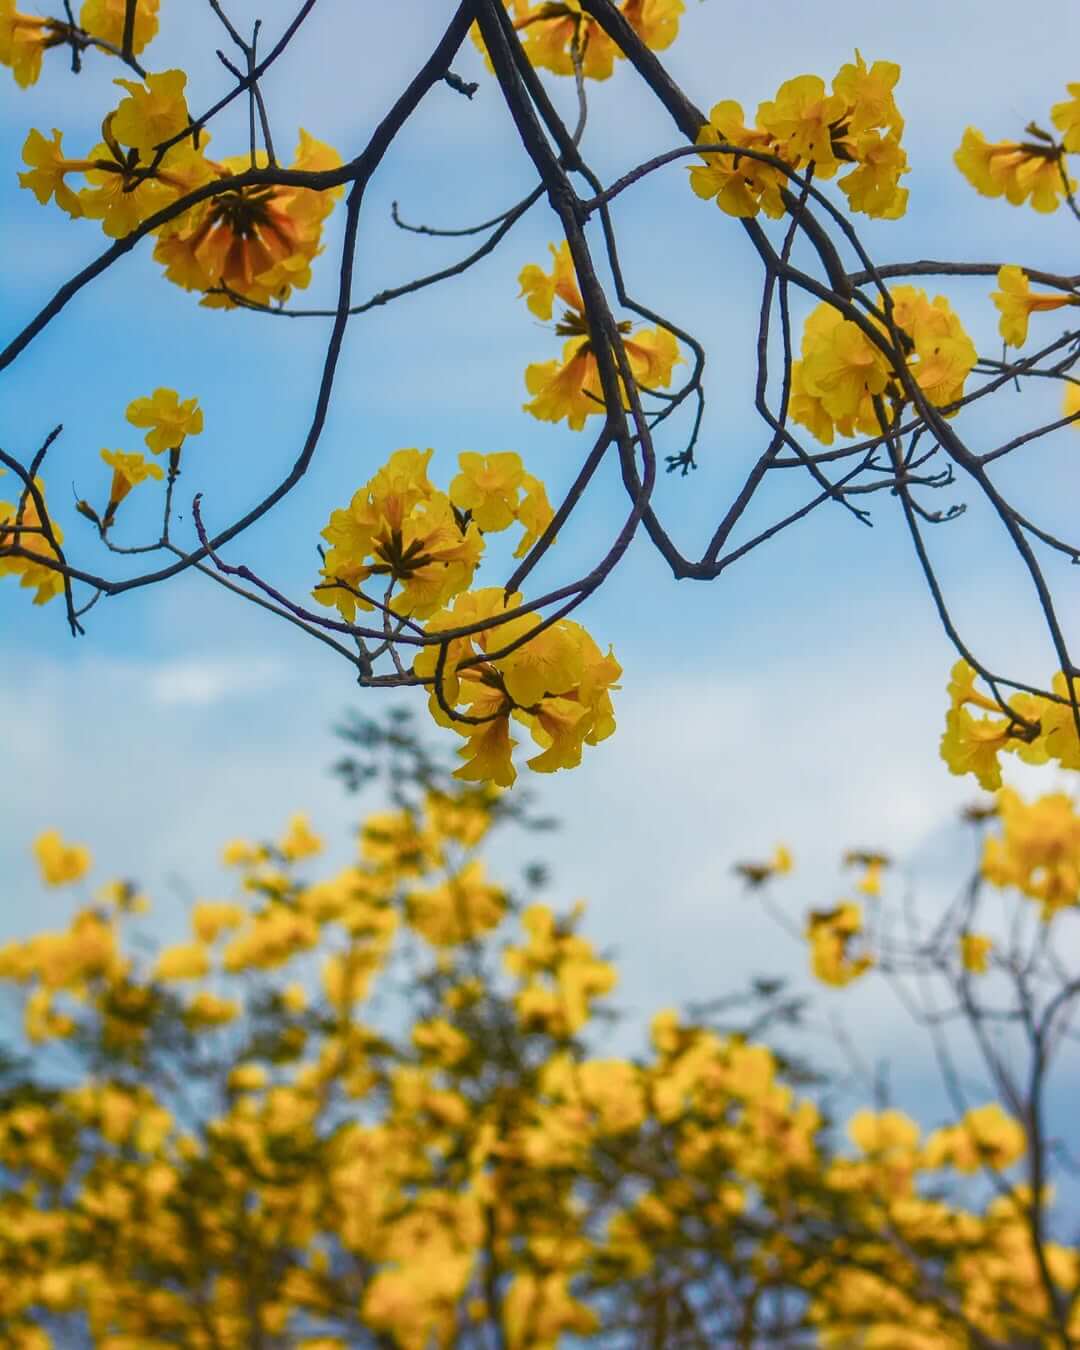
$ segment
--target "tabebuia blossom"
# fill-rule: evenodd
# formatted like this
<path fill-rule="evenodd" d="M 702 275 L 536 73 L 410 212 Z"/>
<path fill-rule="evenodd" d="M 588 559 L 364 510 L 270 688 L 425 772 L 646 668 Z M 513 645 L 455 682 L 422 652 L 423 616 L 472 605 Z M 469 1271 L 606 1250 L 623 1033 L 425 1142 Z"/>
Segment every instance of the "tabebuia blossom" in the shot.
<path fill-rule="evenodd" d="M 972 186 L 982 195 L 993 198 L 1003 197 L 1013 206 L 1029 203 L 1037 212 L 1050 213 L 1059 207 L 1066 191 L 1075 189 L 1075 183 L 1067 174 L 1062 164 L 1060 149 L 1051 140 L 1005 141 L 989 143 L 977 128 L 968 127 L 954 156 L 956 166 Z"/>
<path fill-rule="evenodd" d="M 34 603 L 41 606 L 64 591 L 63 575 L 59 567 L 59 555 L 47 536 L 34 494 L 28 488 L 21 492 L 17 502 L 0 501 L 0 577 L 17 576 L 21 586 L 34 591 Z M 53 538 L 58 546 L 64 541 L 61 527 L 48 518 Z M 43 504 L 45 500 L 44 485 L 36 478 L 35 485 Z"/>
<path fill-rule="evenodd" d="M 50 140 L 35 129 L 29 133 L 22 152 L 28 169 L 18 177 L 43 205 L 52 199 L 71 216 L 100 220 L 105 234 L 120 239 L 195 189 L 214 183 L 225 188 L 156 227 L 154 256 L 170 280 L 188 290 L 200 291 L 207 307 L 230 308 L 245 302 L 263 306 L 286 299 L 293 290 L 310 284 L 312 262 L 320 251 L 323 224 L 343 190 L 337 185 L 323 191 L 290 185 L 227 185 L 246 170 L 268 167 L 265 152 L 217 160 L 206 157 L 207 133 L 188 134 L 191 122 L 185 96 L 186 75 L 178 69 L 149 75 L 141 82 L 124 79 L 115 81 L 127 94 L 101 124 L 103 141 L 84 157 L 68 158 L 63 152 L 61 131 L 55 129 Z M 341 166 L 336 150 L 302 130 L 291 169 L 313 173 Z M 67 180 L 80 175 L 85 186 L 75 190 Z"/>
<path fill-rule="evenodd" d="M 1068 293 L 1032 292 L 1027 274 L 1017 265 L 1005 265 L 1000 268 L 997 275 L 999 290 L 992 293 L 991 298 L 1000 313 L 999 332 L 1007 345 L 1022 347 L 1027 341 L 1029 321 L 1032 314 L 1052 311 L 1068 306 L 1080 305 L 1080 296 Z"/>
<path fill-rule="evenodd" d="M 510 786 L 517 777 L 512 758 L 511 720 L 525 727 L 541 750 L 526 762 L 535 772 L 550 772 L 579 765 L 584 744 L 593 745 L 611 735 L 615 726 L 610 694 L 622 672 L 610 649 L 606 655 L 582 626 L 566 618 L 546 625 L 537 613 L 514 615 L 522 597 L 490 588 L 460 595 L 453 606 L 433 615 L 426 626 L 428 635 L 498 619 L 490 628 L 448 640 L 446 658 L 440 658 L 438 645 L 423 647 L 414 664 L 414 672 L 432 686 L 429 705 L 433 719 L 466 738 L 459 753 L 466 762 L 454 775 L 465 780 Z"/>
<path fill-rule="evenodd" d="M 583 77 L 604 80 L 612 74 L 616 61 L 625 55 L 596 20 L 584 11 L 579 0 L 502 0 L 521 39 L 525 53 L 532 65 L 559 75 L 573 75 L 578 68 Z M 684 0 L 621 0 L 618 7 L 623 17 L 647 46 L 655 50 L 665 49 L 675 40 L 685 5 Z M 488 56 L 479 29 L 474 25 L 472 35 L 478 47 Z"/>
<path fill-rule="evenodd" d="M 874 402 L 881 400 L 894 412 L 910 400 L 909 389 L 884 348 L 890 345 L 886 328 L 879 318 L 867 319 L 870 331 L 828 303 L 821 303 L 807 318 L 802 335 L 801 358 L 792 364 L 790 415 L 824 444 L 831 444 L 835 436 L 878 435 L 884 430 Z M 921 289 L 903 285 L 890 291 L 893 321 L 910 342 L 905 363 L 907 374 L 929 404 L 945 408 L 959 399 L 977 358 L 977 350 L 945 297 L 937 296 L 932 302 Z M 880 332 L 883 346 L 871 334 Z"/>
<path fill-rule="evenodd" d="M 567 242 L 549 246 L 554 261 L 550 274 L 535 264 L 528 264 L 519 275 L 520 291 L 533 315 L 550 322 L 556 297 L 566 306 L 554 329 L 556 334 L 565 338 L 561 358 L 527 366 L 525 380 L 531 399 L 523 408 L 539 420 L 557 422 L 565 419 L 572 430 L 581 430 L 590 415 L 604 415 L 605 409 L 595 346 Z M 618 324 L 622 345 L 635 382 L 644 390 L 669 387 L 675 364 L 682 360 L 674 334 L 664 327 L 634 330 L 629 321 Z M 624 385 L 624 406 L 629 406 Z"/>
<path fill-rule="evenodd" d="M 852 211 L 886 219 L 899 218 L 906 210 L 908 190 L 899 186 L 899 179 L 908 173 L 908 158 L 900 143 L 904 125 L 892 92 L 900 77 L 900 66 L 881 60 L 869 67 L 857 50 L 854 63 L 844 64 L 834 79 L 829 93 L 821 76 L 806 74 L 783 82 L 774 99 L 759 104 L 755 127 L 746 127 L 742 106 L 733 100 L 717 102 L 697 137 L 697 145 L 731 144 L 736 150 L 703 154 L 704 164 L 691 167 L 690 184 L 696 195 L 713 200 L 729 215 L 748 219 L 761 212 L 778 219 L 787 210 L 781 195 L 789 180 L 784 166 L 824 181 L 844 172 L 838 183 Z M 755 156 L 768 156 L 783 163 L 778 165 Z"/>

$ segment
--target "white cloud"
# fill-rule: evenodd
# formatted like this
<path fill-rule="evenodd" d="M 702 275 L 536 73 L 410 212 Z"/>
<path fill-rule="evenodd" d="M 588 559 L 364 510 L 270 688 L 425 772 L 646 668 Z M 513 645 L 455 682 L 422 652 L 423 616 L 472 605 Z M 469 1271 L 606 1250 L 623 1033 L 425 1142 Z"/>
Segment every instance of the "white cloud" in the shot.
<path fill-rule="evenodd" d="M 148 668 L 145 673 L 146 686 L 151 701 L 164 706 L 184 705 L 206 707 L 224 700 L 267 690 L 280 683 L 284 673 L 280 664 L 255 657 L 245 661 L 179 661 Z"/>

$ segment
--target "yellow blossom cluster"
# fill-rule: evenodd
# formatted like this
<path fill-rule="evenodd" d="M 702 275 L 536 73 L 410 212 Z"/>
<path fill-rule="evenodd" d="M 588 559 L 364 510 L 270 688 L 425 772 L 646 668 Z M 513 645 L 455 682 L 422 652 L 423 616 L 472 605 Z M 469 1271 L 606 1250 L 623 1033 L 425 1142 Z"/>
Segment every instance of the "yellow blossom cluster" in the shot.
<path fill-rule="evenodd" d="M 119 239 L 195 189 L 216 183 L 223 189 L 156 227 L 154 256 L 169 279 L 186 289 L 202 292 L 204 305 L 228 308 L 243 300 L 260 306 L 287 298 L 293 288 L 309 285 L 311 263 L 320 250 L 323 223 L 343 189 L 253 185 L 228 187 L 229 180 L 249 169 L 267 168 L 265 153 L 215 160 L 206 156 L 207 135 L 193 136 L 185 94 L 187 77 L 181 70 L 166 70 L 139 81 L 116 79 L 126 95 L 102 122 L 102 142 L 82 158 L 66 158 L 59 129 L 49 139 L 36 129 L 29 133 L 22 152 L 28 168 L 18 179 L 43 205 L 51 199 L 71 216 L 100 220 L 105 234 Z M 342 162 L 335 150 L 303 131 L 290 169 L 306 172 L 336 169 Z M 85 185 L 76 191 L 68 182 L 69 176 L 81 176 Z"/>
<path fill-rule="evenodd" d="M 458 778 L 505 787 L 513 782 L 511 719 L 527 727 L 540 750 L 527 764 L 539 773 L 578 765 L 584 744 L 595 745 L 615 728 L 610 692 L 622 672 L 610 651 L 605 655 L 582 626 L 571 620 L 545 621 L 532 612 L 515 615 L 522 597 L 496 588 L 469 589 L 484 552 L 486 536 L 519 523 L 523 532 L 514 556 L 523 557 L 550 526 L 552 512 L 543 483 L 525 471 L 519 456 L 511 452 L 486 455 L 465 451 L 447 493 L 434 488 L 426 472 L 433 450 L 400 449 L 385 464 L 354 496 L 347 508 L 334 511 L 322 535 L 330 546 L 323 556 L 322 579 L 313 594 L 321 604 L 334 607 L 349 624 L 363 611 L 381 610 L 388 640 L 405 631 L 426 637 L 413 662 L 413 674 L 429 687 L 433 719 L 465 737 Z"/>
<path fill-rule="evenodd" d="M 122 48 L 127 0 L 83 0 L 75 29 L 66 18 L 48 18 L 16 10 L 14 0 L 0 0 L 0 64 L 9 66 L 19 87 L 27 88 L 39 79 L 44 51 L 87 38 L 92 39 L 102 49 L 118 56 Z M 139 54 L 157 33 L 159 0 L 136 0 L 131 46 L 132 54 Z"/>
<path fill-rule="evenodd" d="M 887 342 L 886 331 L 879 318 L 867 318 L 865 327 L 824 302 L 808 316 L 803 330 L 801 358 L 792 364 L 790 415 L 825 445 L 832 444 L 834 436 L 877 435 L 884 429 L 874 401 L 881 400 L 888 416 L 897 414 L 908 400 L 899 375 L 875 337 Z M 938 295 L 932 302 L 920 288 L 900 285 L 890 292 L 892 319 L 910 346 L 905 365 L 923 397 L 934 407 L 948 406 L 963 396 L 965 382 L 977 359 L 976 348 L 946 298 Z"/>
<path fill-rule="evenodd" d="M 851 210 L 884 219 L 898 219 L 907 209 L 908 190 L 899 186 L 899 179 L 908 172 L 907 156 L 900 143 L 904 125 L 892 92 L 900 77 L 899 65 L 879 60 L 868 66 L 857 50 L 854 63 L 846 63 L 834 78 L 830 94 L 820 76 L 805 74 L 782 83 L 774 99 L 759 104 L 755 127 L 746 127 L 742 105 L 731 99 L 716 104 L 697 136 L 698 145 L 724 144 L 780 160 L 792 169 L 827 180 L 846 170 L 839 183 Z M 714 199 L 725 213 L 740 218 L 756 217 L 760 211 L 775 219 L 787 211 L 782 195 L 789 182 L 783 167 L 733 151 L 703 155 L 704 164 L 690 169 L 691 188 L 701 198 Z"/>
<path fill-rule="evenodd" d="M 1080 744 L 1068 683 L 1060 671 L 1054 677 L 1051 686 L 1054 698 L 1022 693 L 1015 694 L 1004 704 L 976 688 L 977 671 L 963 658 L 954 665 L 948 687 L 950 703 L 940 748 L 941 756 L 954 775 L 972 774 L 984 789 L 995 792 L 1002 784 L 1000 757 L 1002 752 L 1015 753 L 1020 760 L 1033 765 L 1055 762 L 1065 769 L 1080 769 Z M 970 709 L 979 709 L 986 715 L 976 716 Z"/>
<path fill-rule="evenodd" d="M 528 365 L 524 379 L 532 398 L 523 408 L 541 421 L 558 422 L 565 418 L 571 429 L 581 430 L 590 415 L 604 415 L 605 409 L 593 336 L 590 329 L 568 244 L 564 240 L 559 246 L 549 245 L 553 261 L 549 274 L 536 264 L 528 264 L 519 276 L 520 292 L 532 313 L 544 321 L 551 321 L 556 298 L 566 307 L 555 327 L 556 334 L 566 338 L 560 359 Z M 677 340 L 670 331 L 662 327 L 633 331 L 629 322 L 619 324 L 622 344 L 635 382 L 644 390 L 669 387 L 674 365 L 681 361 Z"/>
<path fill-rule="evenodd" d="M 526 56 L 533 65 L 560 75 L 572 75 L 579 66 L 583 77 L 604 80 L 612 74 L 615 61 L 625 55 L 594 18 L 585 13 L 579 0 L 502 0 L 521 38 Z M 619 0 L 617 9 L 646 45 L 655 50 L 663 50 L 676 39 L 685 0 Z M 478 47 L 488 55 L 478 29 L 474 26 L 472 36 Z"/>
<path fill-rule="evenodd" d="M 490 588 L 460 595 L 451 607 L 437 612 L 427 623 L 428 634 L 504 618 L 500 624 L 449 640 L 444 661 L 435 645 L 420 650 L 413 671 L 433 686 L 428 705 L 434 720 L 466 737 L 459 753 L 466 762 L 455 774 L 461 779 L 507 787 L 516 779 L 511 753 L 517 742 L 509 735 L 512 720 L 526 727 L 541 751 L 526 761 L 531 770 L 545 773 L 579 765 L 584 745 L 595 745 L 613 733 L 615 724 L 610 694 L 622 671 L 610 649 L 606 655 L 582 626 L 566 618 L 550 624 L 531 612 L 506 619 L 520 604 L 521 596 Z"/>
<path fill-rule="evenodd" d="M 732 1299 L 697 1328 L 704 1344 L 732 1344 L 748 1327 L 764 1334 L 776 1292 L 806 1311 L 802 1329 L 819 1344 L 946 1345 L 1037 1343 L 1054 1316 L 1045 1274 L 1065 1301 L 1080 1287 L 1077 1251 L 1048 1240 L 1034 1248 L 1031 1193 L 1010 1178 L 1030 1147 L 1024 1126 L 991 1101 L 927 1132 L 897 1108 L 856 1111 L 843 1145 L 770 1047 L 662 1009 L 652 1020 L 649 1051 L 631 1059 L 591 1051 L 618 972 L 580 931 L 584 907 L 517 906 L 473 852 L 492 826 L 498 796 L 465 786 L 427 789 L 413 803 L 366 817 L 351 866 L 312 876 L 324 843 L 306 815 L 293 816 L 277 840 L 229 844 L 239 895 L 192 905 L 189 937 L 147 954 L 126 886 L 105 887 L 98 907 L 78 909 L 67 927 L 0 947 L 0 977 L 21 999 L 28 1043 L 68 1042 L 63 1081 L 50 1083 L 47 1057 L 0 1085 L 0 1333 L 12 1344 L 49 1350 L 81 1338 L 98 1347 L 186 1344 L 197 1350 L 241 1350 L 259 1341 L 337 1350 L 366 1335 L 404 1350 L 457 1344 L 462 1326 L 517 1350 L 546 1350 L 686 1315 L 689 1270 L 722 1271 Z M 855 905 L 811 916 L 811 939 L 822 978 L 845 984 L 860 961 L 845 949 L 862 925 Z M 46 881 L 83 876 L 90 857 L 51 831 L 35 846 Z M 996 1179 L 989 1204 L 961 1201 L 958 1182 L 981 1172 Z M 406 1015 L 384 1015 L 386 993 L 403 989 Z"/>
<path fill-rule="evenodd" d="M 1004 197 L 1011 205 L 1018 206 L 1028 202 L 1037 212 L 1048 213 L 1055 211 L 1076 186 L 1066 169 L 1065 155 L 1080 152 L 1080 84 L 1070 83 L 1067 87 L 1069 98 L 1053 105 L 1050 118 L 1061 135 L 1061 141 L 1032 122 L 1025 129 L 1027 140 L 990 142 L 975 127 L 967 127 L 953 160 L 969 183 L 982 195 L 993 198 Z"/>
<path fill-rule="evenodd" d="M 1004 788 L 997 794 L 997 813 L 1002 831 L 986 839 L 982 863 L 983 876 L 997 887 L 1014 887 L 1040 905 L 1043 919 L 1050 920 L 1060 910 L 1080 904 L 1080 817 L 1072 800 L 1066 793 L 1052 793 L 1027 803 L 1012 789 Z"/>
<path fill-rule="evenodd" d="M 27 488 L 16 503 L 0 500 L 0 576 L 18 576 L 21 587 L 34 590 L 34 603 L 40 606 L 63 592 L 63 575 L 56 565 L 59 561 L 56 549 L 43 532 L 43 523 L 33 494 Z M 63 542 L 63 531 L 50 517 L 49 522 L 57 546 Z M 44 486 L 37 478 L 35 484 L 44 504 Z M 12 551 L 17 548 L 22 551 L 18 555 Z M 32 556 L 22 556 L 23 552 Z"/>

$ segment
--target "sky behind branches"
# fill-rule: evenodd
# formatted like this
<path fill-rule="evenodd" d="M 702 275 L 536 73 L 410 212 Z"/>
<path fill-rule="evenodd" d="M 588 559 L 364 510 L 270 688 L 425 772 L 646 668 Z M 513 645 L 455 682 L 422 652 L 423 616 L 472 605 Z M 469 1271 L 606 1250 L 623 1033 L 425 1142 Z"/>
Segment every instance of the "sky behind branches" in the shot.
<path fill-rule="evenodd" d="M 624 1005 L 636 1012 L 729 989 L 753 974 L 784 969 L 805 981 L 805 956 L 738 891 L 730 867 L 788 841 L 800 867 L 785 887 L 793 911 L 832 904 L 850 884 L 836 866 L 845 847 L 880 847 L 923 866 L 929 904 L 956 880 L 971 851 L 944 822 L 976 793 L 936 758 L 951 653 L 916 568 L 894 497 L 875 495 L 871 530 L 837 506 L 824 507 L 710 584 L 675 582 L 644 538 L 579 617 L 625 666 L 615 737 L 553 780 L 523 775 L 564 825 L 558 837 L 495 845 L 505 871 L 556 849 L 551 900 L 589 899 L 591 933 L 622 956 Z M 325 771 L 340 750 L 329 729 L 349 705 L 373 714 L 396 702 L 423 711 L 420 693 L 362 694 L 333 653 L 197 577 L 100 602 L 78 642 L 68 637 L 59 603 L 36 612 L 10 581 L 0 587 L 0 742 L 5 764 L 0 866 L 9 894 L 0 929 L 14 935 L 66 917 L 67 900 L 39 896 L 27 842 L 48 825 L 95 847 L 98 877 L 136 874 L 159 899 L 163 931 L 181 928 L 186 897 L 223 891 L 218 849 L 229 835 L 274 836 L 292 810 L 307 809 L 342 861 L 357 809 Z M 751 114 L 783 79 L 812 70 L 828 79 L 853 53 L 900 61 L 912 201 L 904 221 L 859 223 L 876 261 L 955 257 L 1076 272 L 1076 222 L 977 198 L 950 161 L 968 123 L 998 140 L 1047 117 L 1076 68 L 1080 19 L 1064 0 L 1023 11 L 1002 3 L 870 5 L 823 23 L 823 7 L 789 2 L 762 8 L 691 2 L 667 66 L 700 107 L 735 96 Z M 327 322 L 200 310 L 195 298 L 165 283 L 144 246 L 79 295 L 6 374 L 0 387 L 4 448 L 26 453 L 62 422 L 45 479 L 71 544 L 91 546 L 67 500 L 106 493 L 99 448 L 139 448 L 124 407 L 162 383 L 201 398 L 207 431 L 185 450 L 179 512 L 202 490 L 209 529 L 229 521 L 285 474 L 305 434 L 327 334 Z M 575 474 L 584 437 L 522 415 L 524 366 L 555 354 L 555 340 L 516 297 L 521 266 L 545 259 L 558 226 L 541 202 L 491 257 L 465 276 L 357 319 L 349 330 L 327 428 L 311 471 L 285 505 L 230 546 L 229 555 L 301 598 L 317 578 L 316 540 L 327 518 L 398 446 L 435 446 L 432 479 L 448 483 L 461 450 L 517 450 L 556 500 Z M 708 535 L 763 442 L 750 391 L 759 272 L 739 226 L 688 191 L 685 165 L 672 165 L 621 197 L 614 210 L 630 292 L 700 337 L 709 352 L 708 411 L 694 475 L 662 479 L 656 500 L 687 552 Z M 439 85 L 404 130 L 365 196 L 357 261 L 356 300 L 461 257 L 463 244 L 402 233 L 389 220 L 392 201 L 410 222 L 459 227 L 490 216 L 527 192 L 534 181 L 493 83 L 470 45 L 454 69 L 482 86 L 472 102 Z M 452 6 L 428 0 L 381 4 L 324 0 L 264 87 L 282 159 L 302 127 L 352 156 L 434 44 Z M 73 222 L 15 187 L 14 170 L 28 127 L 63 129 L 67 147 L 93 144 L 99 111 L 115 105 L 114 64 L 91 58 L 79 80 L 53 68 L 25 94 L 0 70 L 0 162 L 7 165 L 2 211 L 11 264 L 0 273 L 4 333 L 16 331 L 104 242 L 94 222 Z M 931 536 L 964 633 L 994 661 L 1041 682 L 1055 669 L 1029 589 L 991 521 L 960 483 L 930 505 L 969 501 L 969 513 Z M 586 153 L 605 182 L 679 140 L 628 67 L 592 89 Z M 161 34 L 145 57 L 189 70 L 189 105 L 202 108 L 228 87 L 210 8 L 164 0 Z M 1050 529 L 1072 524 L 1080 436 L 1067 430 L 999 473 Z M 612 466 L 534 579 L 545 588 L 583 574 L 605 550 L 627 506 Z M 922 1041 L 898 1024 L 886 994 L 841 995 L 843 1015 L 857 1018 L 870 1055 L 889 1054 L 919 1078 Z M 961 425 L 975 449 L 1056 412 L 1057 392 L 1008 393 Z M 983 352 L 999 350 L 988 280 L 942 285 Z M 297 306 L 333 304 L 342 212 L 337 211 L 310 291 L 292 297 Z M 243 152 L 247 112 L 238 105 L 213 131 L 211 154 Z M 787 472 L 764 495 L 770 517 L 805 499 L 803 476 Z M 240 28 L 262 12 L 270 42 L 291 5 L 230 4 Z M 147 492 L 125 504 L 118 539 L 153 527 Z M 1077 632 L 1077 589 L 1067 568 L 1055 569 L 1067 631 Z M 672 419 L 660 453 L 679 451 L 687 421 Z M 572 88 L 553 81 L 560 106 L 572 110 Z"/>

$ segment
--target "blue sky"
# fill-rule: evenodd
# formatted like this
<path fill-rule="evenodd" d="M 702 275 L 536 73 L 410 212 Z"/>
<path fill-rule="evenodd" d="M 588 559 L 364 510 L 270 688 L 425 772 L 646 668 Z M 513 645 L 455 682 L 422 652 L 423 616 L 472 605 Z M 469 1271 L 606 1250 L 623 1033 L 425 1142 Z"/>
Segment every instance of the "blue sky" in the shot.
<path fill-rule="evenodd" d="M 803 971 L 804 957 L 733 886 L 731 864 L 788 840 L 801 866 L 788 886 L 793 910 L 831 904 L 846 887 L 836 863 L 845 846 L 879 846 L 923 865 L 930 908 L 959 866 L 945 821 L 974 794 L 936 758 L 950 653 L 922 586 L 891 497 L 874 498 L 874 529 L 859 528 L 841 508 L 823 509 L 711 585 L 675 581 L 643 538 L 581 617 L 625 666 L 617 733 L 576 771 L 531 784 L 563 822 L 552 896 L 590 899 L 590 931 L 622 955 L 624 1005 L 636 1011 L 714 993 L 763 970 Z M 100 602 L 79 642 L 69 638 L 58 603 L 38 612 L 10 582 L 0 587 L 0 738 L 5 767 L 0 866 L 9 893 L 0 930 L 17 934 L 65 912 L 65 901 L 39 895 L 27 843 L 47 825 L 94 845 L 99 875 L 136 874 L 161 897 L 165 928 L 182 918 L 181 891 L 213 895 L 226 884 L 215 858 L 226 836 L 274 834 L 292 810 L 307 809 L 344 858 L 354 808 L 325 772 L 338 750 L 329 728 L 347 705 L 375 712 L 391 699 L 355 690 L 346 665 L 299 634 L 196 577 Z M 691 2 L 668 66 L 700 106 L 733 96 L 751 113 L 785 78 L 812 70 L 829 78 L 853 51 L 903 64 L 898 94 L 912 170 L 909 217 L 863 230 L 877 260 L 959 257 L 1075 270 L 1075 222 L 979 199 L 952 167 L 950 156 L 969 122 L 995 140 L 1041 119 L 1076 75 L 1076 8 L 1057 0 L 1023 14 L 1003 3 L 873 5 L 824 22 L 825 8 L 777 0 L 764 30 L 754 8 Z M 211 527 L 257 500 L 295 458 L 319 375 L 326 324 L 211 312 L 164 281 L 144 247 L 82 293 L 0 382 L 3 446 L 26 451 L 63 422 L 45 477 L 53 503 L 106 492 L 100 447 L 137 449 L 124 406 L 161 383 L 201 398 L 207 431 L 186 450 L 180 511 L 200 489 Z M 229 553 L 299 597 L 314 581 L 316 538 L 327 517 L 397 446 L 436 446 L 432 476 L 449 481 L 459 451 L 516 449 L 556 494 L 572 478 L 584 439 L 521 414 L 524 365 L 554 354 L 554 340 L 516 298 L 518 271 L 558 236 L 552 214 L 540 204 L 492 257 L 466 277 L 361 318 L 349 331 L 327 429 L 311 472 L 279 512 L 234 543 Z M 701 337 L 710 354 L 709 408 L 695 476 L 661 481 L 656 499 L 684 541 L 705 537 L 762 442 L 746 394 L 757 274 L 738 225 L 691 195 L 677 165 L 622 198 L 615 213 L 631 290 Z M 356 299 L 458 257 L 462 245 L 401 234 L 388 220 L 394 199 L 407 219 L 451 226 L 486 218 L 527 191 L 532 179 L 493 85 L 470 47 L 455 68 L 482 85 L 471 104 L 442 86 L 431 93 L 372 182 L 361 223 Z M 325 1 L 265 87 L 280 149 L 290 151 L 300 125 L 352 155 L 429 49 L 452 7 L 430 0 L 384 5 Z M 112 64 L 92 59 L 78 81 L 54 68 L 26 94 L 0 71 L 0 162 L 12 166 L 1 191 L 9 264 L 0 274 L 2 329 L 14 332 L 69 274 L 103 247 L 97 227 L 39 206 L 12 176 L 27 129 L 60 127 L 72 149 L 96 141 L 96 121 L 115 101 Z M 984 512 L 971 511 L 932 537 L 967 632 L 993 658 L 1037 679 L 1053 669 L 1028 590 Z M 594 91 L 587 149 L 605 179 L 678 140 L 626 68 Z M 162 31 L 146 60 L 188 69 L 191 106 L 210 103 L 228 83 L 212 54 L 221 37 L 198 7 L 164 1 Z M 1000 476 L 1050 528 L 1071 523 L 1080 439 L 1066 431 Z M 876 987 L 834 1003 L 860 1030 L 870 1056 L 889 1055 L 922 1085 L 925 1049 Z M 594 561 L 626 507 L 609 474 L 536 580 L 557 585 Z M 1057 396 L 1032 390 L 963 423 L 975 447 L 1054 408 Z M 988 283 L 949 285 L 948 296 L 985 351 L 998 349 Z M 335 220 L 312 288 L 297 303 L 325 304 L 334 293 Z M 246 117 L 239 111 L 214 130 L 213 153 L 242 151 Z M 79 518 L 61 508 L 69 541 L 101 565 Z M 1076 586 L 1060 568 L 1063 621 L 1076 634 Z M 803 493 L 793 474 L 768 498 L 770 515 Z M 495 850 L 509 873 L 527 859 L 509 840 Z M 268 7 L 232 3 L 238 22 Z"/>

